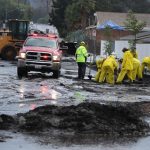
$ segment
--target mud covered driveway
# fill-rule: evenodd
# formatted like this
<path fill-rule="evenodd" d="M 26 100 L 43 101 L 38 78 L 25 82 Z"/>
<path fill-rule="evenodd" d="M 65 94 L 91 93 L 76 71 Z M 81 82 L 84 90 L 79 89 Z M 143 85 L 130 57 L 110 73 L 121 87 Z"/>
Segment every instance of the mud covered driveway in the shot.
<path fill-rule="evenodd" d="M 87 79 L 83 81 L 79 81 L 74 78 L 77 76 L 77 67 L 75 63 L 72 58 L 64 58 L 62 65 L 62 76 L 58 79 L 53 79 L 50 75 L 30 73 L 29 78 L 18 79 L 16 73 L 16 62 L 9 62 L 0 61 L 0 85 L 1 89 L 0 96 L 0 114 L 6 114 L 12 116 L 19 113 L 25 113 L 36 108 L 40 106 L 51 105 L 58 106 L 58 108 L 65 106 L 77 105 L 84 102 L 86 104 L 89 102 L 101 104 L 105 104 L 108 106 L 115 107 L 115 108 L 119 107 L 135 106 L 133 110 L 139 110 L 143 114 L 140 116 L 137 111 L 138 116 L 136 116 L 137 118 L 142 117 L 142 118 L 149 117 L 150 108 L 149 100 L 150 102 L 150 82 L 148 78 L 142 83 L 138 83 L 130 85 L 126 84 L 122 85 L 115 85 L 113 86 L 106 84 L 101 85 Z M 115 149 L 123 149 L 128 148 L 129 150 L 130 145 L 133 141 L 137 143 L 134 148 L 137 149 L 137 145 L 140 144 L 138 139 L 142 139 L 139 133 L 137 138 L 128 138 L 125 142 L 122 138 L 120 139 L 114 137 L 109 139 L 108 137 L 100 136 L 93 134 L 88 135 L 84 134 L 74 134 L 74 131 L 72 131 L 72 124 L 69 128 L 69 132 L 62 131 L 60 132 L 57 127 L 56 130 L 39 132 L 38 134 L 33 133 L 29 135 L 26 130 L 21 131 L 21 133 L 26 133 L 20 136 L 20 131 L 13 128 L 13 134 L 8 131 L 2 131 L 0 135 L 0 140 L 7 142 L 0 143 L 3 147 L 3 149 L 8 149 L 10 140 L 10 146 L 13 140 L 15 142 L 22 139 L 22 143 L 21 148 L 27 149 L 22 145 L 29 145 L 30 149 L 35 146 L 37 149 L 61 149 L 61 146 L 66 147 L 63 149 L 81 149 L 81 147 L 87 149 L 90 143 L 91 149 L 97 149 L 97 146 L 106 149 L 111 149 L 112 147 Z M 23 117 L 27 120 L 33 117 L 31 112 L 31 117 L 28 113 L 20 116 Z M 116 142 L 127 144 L 126 146 L 118 146 L 112 144 Z M 149 137 L 145 137 L 143 143 L 144 141 L 146 145 Z M 33 139 L 32 140 L 25 142 L 29 138 Z M 86 109 L 85 109 L 80 113 L 85 113 Z M 37 123 L 33 121 L 33 125 L 37 124 Z M 91 74 L 95 74 L 94 70 Z M 149 118 L 146 118 L 148 123 Z M 56 126 L 58 120 L 54 120 L 56 121 Z M 45 148 L 46 145 L 50 145 L 49 146 Z M 36 141 L 38 144 L 33 143 Z M 87 125 L 86 128 L 90 128 Z M 41 144 L 44 146 L 41 148 Z M 14 149 L 18 149 L 15 146 Z M 36 116 L 40 115 L 41 114 L 37 114 Z M 68 111 L 67 113 L 72 113 Z M 51 133 L 51 136 L 48 134 Z M 33 140 L 34 142 L 30 143 Z M 86 106 L 85 104 L 83 108 Z M 18 119 L 20 115 L 15 121 Z"/>
<path fill-rule="evenodd" d="M 28 78 L 24 78 L 20 80 L 17 78 L 16 69 L 16 62 L 12 62 L 8 63 L 9 62 L 0 61 L 0 85 L 1 89 L 0 96 L 0 113 L 11 114 L 15 114 L 21 112 L 26 112 L 35 108 L 41 106 L 48 104 L 61 105 L 76 105 L 82 102 L 94 102 L 103 103 L 126 102 L 133 102 L 150 101 L 150 81 L 146 79 L 143 84 L 121 85 L 114 85 L 114 86 L 106 84 L 101 85 L 91 81 L 87 79 L 83 81 L 74 80 L 77 75 L 77 67 L 75 62 L 70 58 L 65 58 L 62 65 L 61 77 L 58 79 L 53 79 L 50 74 L 40 74 L 30 73 Z M 95 73 L 93 70 L 92 74 L 94 75 Z M 88 68 L 87 71 L 88 74 Z"/>

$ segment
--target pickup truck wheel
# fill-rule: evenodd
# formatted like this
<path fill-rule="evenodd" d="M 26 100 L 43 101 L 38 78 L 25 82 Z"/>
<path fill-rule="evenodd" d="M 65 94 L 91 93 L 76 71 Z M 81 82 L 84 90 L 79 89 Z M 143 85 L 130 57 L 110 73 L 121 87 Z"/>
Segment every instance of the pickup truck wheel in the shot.
<path fill-rule="evenodd" d="M 3 48 L 1 54 L 2 59 L 5 60 L 14 60 L 17 54 L 16 49 L 12 46 L 7 46 Z"/>
<path fill-rule="evenodd" d="M 19 67 L 17 69 L 17 74 L 19 79 L 21 79 L 23 77 L 27 77 L 28 75 L 27 69 Z"/>
<path fill-rule="evenodd" d="M 59 78 L 60 75 L 60 71 L 53 71 L 53 77 L 55 78 Z"/>

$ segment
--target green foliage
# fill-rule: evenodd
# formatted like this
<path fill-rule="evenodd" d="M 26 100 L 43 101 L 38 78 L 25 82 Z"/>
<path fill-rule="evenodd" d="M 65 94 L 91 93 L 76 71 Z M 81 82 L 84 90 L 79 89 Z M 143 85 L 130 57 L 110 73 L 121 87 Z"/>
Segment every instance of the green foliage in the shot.
<path fill-rule="evenodd" d="M 78 6 L 73 3 L 74 4 L 70 5 L 66 8 L 65 15 L 65 20 L 67 25 L 67 29 L 68 27 L 71 31 L 72 30 L 79 28 L 80 24 L 79 25 L 80 21 L 80 19 L 79 15 L 80 17 L 79 8 L 77 7 Z"/>
<path fill-rule="evenodd" d="M 91 12 L 91 10 L 94 10 L 95 9 L 95 5 L 96 1 L 94 0 L 73 0 L 73 3 L 76 4 L 80 11 L 82 13 L 86 12 L 87 14 Z"/>
<path fill-rule="evenodd" d="M 149 13 L 150 11 L 150 1 L 146 0 L 96 0 L 96 11 L 102 11 L 117 12 L 127 12 L 129 10 L 133 10 L 134 12 L 141 13 Z"/>
<path fill-rule="evenodd" d="M 106 55 L 110 55 L 111 54 L 113 50 L 112 45 L 113 47 L 113 41 L 111 41 L 112 31 L 112 29 L 108 26 L 106 26 L 103 33 L 104 33 L 104 37 L 105 36 L 107 40 L 104 44 L 104 50 Z"/>
<path fill-rule="evenodd" d="M 29 4 L 22 0 L 22 2 L 17 0 L 0 0 L 0 19 L 1 21 L 7 19 L 29 19 L 31 18 L 32 10 Z"/>
<path fill-rule="evenodd" d="M 56 27 L 58 30 L 59 34 L 63 37 L 67 34 L 68 30 L 67 32 L 67 23 L 65 21 L 65 11 L 67 7 L 72 1 L 73 0 L 55 0 L 57 1 L 53 1 L 53 6 L 52 11 L 49 15 L 49 23 L 55 26 L 56 26 Z"/>
<path fill-rule="evenodd" d="M 63 36 L 67 35 L 68 32 L 79 29 L 85 27 L 87 22 L 88 16 L 92 9 L 93 10 L 94 10 L 95 4 L 95 0 L 69 0 L 71 1 L 65 0 L 56 0 L 58 1 L 54 1 L 53 8 L 52 12 L 50 14 L 50 18 L 49 22 L 57 27 L 58 30 L 61 36 Z"/>
<path fill-rule="evenodd" d="M 82 41 L 86 41 L 87 37 L 84 31 L 82 30 L 77 30 L 73 32 L 71 32 L 67 35 L 65 39 L 70 42 L 74 42 L 74 41 L 78 43 L 80 43 Z"/>
<path fill-rule="evenodd" d="M 143 30 L 143 29 L 146 25 L 146 22 L 143 22 L 137 19 L 133 13 L 132 11 L 129 11 L 127 15 L 127 18 L 125 22 L 124 23 L 124 24 L 126 28 L 127 29 L 133 33 L 134 37 L 135 37 L 133 42 L 131 40 L 130 43 L 133 43 L 133 45 L 137 44 L 136 43 L 136 36 L 139 32 Z"/>
<path fill-rule="evenodd" d="M 111 41 L 106 41 L 104 44 L 104 49 L 106 56 L 112 55 L 110 54 L 113 52 L 112 48 L 113 42 Z"/>
<path fill-rule="evenodd" d="M 68 5 L 68 7 L 66 9 L 65 15 L 65 19 L 68 25 L 71 29 L 75 29 L 77 28 L 77 29 L 81 28 L 84 29 L 87 25 L 87 23 L 88 17 L 91 12 L 91 11 L 95 9 L 95 2 L 96 4 L 95 0 L 73 0 L 72 4 Z"/>
<path fill-rule="evenodd" d="M 146 0 L 122 0 L 124 1 L 118 0 L 54 0 L 53 9 L 53 10 L 50 14 L 50 18 L 49 22 L 54 25 L 55 25 L 59 32 L 61 36 L 63 36 L 67 35 L 68 32 L 76 30 L 85 28 L 88 24 L 88 20 L 90 16 L 93 16 L 93 13 L 96 11 L 103 11 L 122 12 L 126 12 L 130 9 L 134 11 L 134 12 L 145 13 L 150 13 L 150 2 Z"/>

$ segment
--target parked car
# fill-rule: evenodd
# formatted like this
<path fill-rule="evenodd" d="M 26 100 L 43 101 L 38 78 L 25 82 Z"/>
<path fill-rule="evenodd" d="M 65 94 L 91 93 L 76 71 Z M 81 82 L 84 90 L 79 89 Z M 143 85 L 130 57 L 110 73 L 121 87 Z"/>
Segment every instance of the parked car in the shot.
<path fill-rule="evenodd" d="M 56 35 L 50 34 L 32 34 L 28 36 L 23 45 L 23 46 L 20 50 L 18 58 L 17 71 L 18 77 L 21 78 L 24 76 L 27 76 L 29 71 L 36 71 L 44 73 L 48 73 L 52 72 L 54 78 L 58 78 L 60 74 L 61 64 L 62 51 L 60 50 L 58 38 Z"/>

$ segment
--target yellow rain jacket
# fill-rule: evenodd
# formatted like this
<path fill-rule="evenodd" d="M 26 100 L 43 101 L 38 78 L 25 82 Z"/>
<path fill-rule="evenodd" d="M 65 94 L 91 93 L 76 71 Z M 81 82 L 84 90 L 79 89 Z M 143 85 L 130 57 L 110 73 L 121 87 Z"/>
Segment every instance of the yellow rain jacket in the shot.
<path fill-rule="evenodd" d="M 86 62 L 86 60 L 88 56 L 88 54 L 86 48 L 83 46 L 79 46 L 79 47 L 76 51 L 75 56 L 76 54 L 76 62 Z"/>
<path fill-rule="evenodd" d="M 130 51 L 126 51 L 124 54 L 123 58 L 122 67 L 123 68 L 127 70 L 133 70 L 133 57 Z"/>
<path fill-rule="evenodd" d="M 133 56 L 129 50 L 125 52 L 123 56 L 123 59 L 121 71 L 119 74 L 119 75 L 117 79 L 117 83 L 121 83 L 127 73 L 128 78 L 132 81 L 133 81 L 132 73 L 133 67 Z"/>
<path fill-rule="evenodd" d="M 145 57 L 142 62 L 142 71 L 143 73 L 144 69 L 146 65 L 150 71 L 150 57 Z"/>
<path fill-rule="evenodd" d="M 104 82 L 106 78 L 106 82 L 112 84 L 114 84 L 114 70 L 118 68 L 118 64 L 114 56 L 112 55 L 110 55 L 104 62 L 102 66 L 102 68 L 99 80 L 100 83 Z"/>
<path fill-rule="evenodd" d="M 142 70 L 141 65 L 139 60 L 135 58 L 133 58 L 133 69 L 132 74 L 133 80 L 136 80 L 136 77 L 138 77 L 138 79 L 142 79 Z"/>

